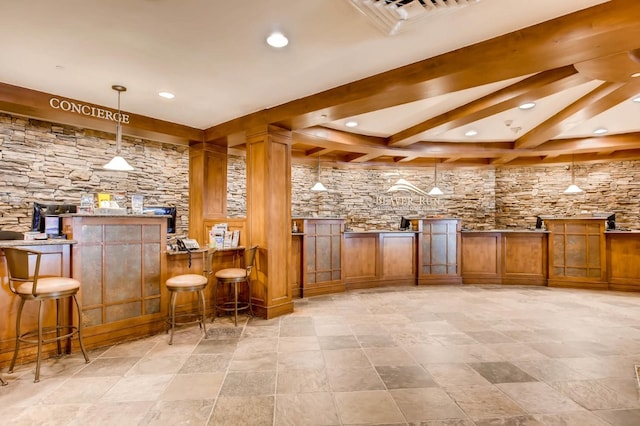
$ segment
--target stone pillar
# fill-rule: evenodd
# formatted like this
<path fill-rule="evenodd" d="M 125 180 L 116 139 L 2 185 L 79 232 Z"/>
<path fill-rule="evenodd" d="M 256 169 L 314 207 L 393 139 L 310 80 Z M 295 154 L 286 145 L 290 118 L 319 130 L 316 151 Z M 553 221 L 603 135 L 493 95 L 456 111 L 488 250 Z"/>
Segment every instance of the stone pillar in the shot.
<path fill-rule="evenodd" d="M 247 167 L 247 221 L 250 245 L 258 244 L 260 248 L 257 255 L 256 270 L 252 283 L 252 298 L 255 313 L 261 317 L 270 318 L 293 312 L 293 305 L 289 277 L 290 273 L 291 215 L 291 131 L 274 126 L 262 126 L 247 131 L 246 163 Z"/>
<path fill-rule="evenodd" d="M 190 147 L 189 168 L 189 238 L 195 238 L 201 245 L 205 245 L 209 242 L 204 230 L 204 219 L 226 218 L 227 159 L 227 147 L 211 144 L 199 143 Z"/>

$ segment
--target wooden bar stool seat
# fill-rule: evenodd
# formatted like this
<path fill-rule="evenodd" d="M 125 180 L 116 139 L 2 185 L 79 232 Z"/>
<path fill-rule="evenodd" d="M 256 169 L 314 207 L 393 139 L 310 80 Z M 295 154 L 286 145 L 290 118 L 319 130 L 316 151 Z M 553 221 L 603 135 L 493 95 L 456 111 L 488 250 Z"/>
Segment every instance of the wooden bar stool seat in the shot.
<path fill-rule="evenodd" d="M 80 288 L 80 282 L 74 279 L 66 277 L 40 277 L 39 273 L 41 257 L 41 252 L 35 250 L 20 248 L 4 248 L 9 278 L 9 286 L 11 291 L 20 298 L 16 319 L 16 338 L 14 354 L 8 372 L 13 372 L 21 342 L 22 343 L 37 344 L 36 368 L 34 382 L 39 382 L 40 368 L 43 344 L 56 342 L 58 355 L 62 355 L 61 341 L 67 340 L 70 348 L 70 340 L 73 336 L 77 335 L 80 348 L 87 364 L 89 360 L 82 339 L 82 320 L 80 305 L 77 298 L 77 294 Z M 59 311 L 61 301 L 66 298 L 72 299 L 75 306 L 79 325 L 74 326 L 71 319 L 68 324 L 60 324 L 60 316 L 58 311 L 56 314 L 56 322 L 55 326 L 44 327 L 44 316 L 43 301 L 56 300 L 56 310 Z M 39 303 L 37 329 L 21 332 L 21 322 L 24 304 L 28 301 L 35 301 Z M 30 260 L 35 256 L 34 273 L 30 275 Z"/>
<path fill-rule="evenodd" d="M 171 345 L 173 341 L 173 336 L 176 325 L 185 325 L 198 323 L 203 330 L 205 338 L 207 334 L 205 321 L 206 305 L 204 291 L 208 283 L 208 277 L 197 274 L 184 274 L 169 278 L 166 282 L 166 286 L 171 295 L 170 299 L 169 316 L 168 321 L 170 328 L 170 335 L 169 344 Z M 182 292 L 198 292 L 198 313 L 196 319 L 188 321 L 176 321 L 177 317 L 193 316 L 188 313 L 176 315 L 176 301 L 178 294 Z"/>
<path fill-rule="evenodd" d="M 214 296 L 214 320 L 217 312 L 221 311 L 226 313 L 230 312 L 234 312 L 234 324 L 237 326 L 238 311 L 248 310 L 251 316 L 253 315 L 251 300 L 251 282 L 250 275 L 255 261 L 256 253 L 258 246 L 256 245 L 245 251 L 245 268 L 227 268 L 217 271 L 215 275 L 217 281 Z M 233 292 L 233 300 L 226 301 L 218 306 L 218 286 L 227 284 L 229 287 L 229 293 Z M 248 293 L 247 301 L 239 301 L 239 285 L 244 283 L 246 284 Z"/>

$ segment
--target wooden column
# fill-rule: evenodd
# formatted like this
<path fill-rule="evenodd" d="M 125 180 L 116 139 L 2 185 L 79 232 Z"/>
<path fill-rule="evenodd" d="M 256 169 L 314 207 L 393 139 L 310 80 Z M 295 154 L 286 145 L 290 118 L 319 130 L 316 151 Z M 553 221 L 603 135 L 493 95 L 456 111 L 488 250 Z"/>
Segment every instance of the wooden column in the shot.
<path fill-rule="evenodd" d="M 202 245 L 208 244 L 208 237 L 204 232 L 204 219 L 226 218 L 227 157 L 227 147 L 210 144 L 199 143 L 190 147 L 189 174 L 189 238 L 195 238 Z"/>
<path fill-rule="evenodd" d="M 249 237 L 247 245 L 259 244 L 258 256 L 252 283 L 252 300 L 254 304 L 254 313 L 266 318 L 271 318 L 294 311 L 290 285 L 289 287 L 291 230 L 291 131 L 272 126 L 264 126 L 247 131 L 246 167 L 247 171 L 247 220 Z"/>

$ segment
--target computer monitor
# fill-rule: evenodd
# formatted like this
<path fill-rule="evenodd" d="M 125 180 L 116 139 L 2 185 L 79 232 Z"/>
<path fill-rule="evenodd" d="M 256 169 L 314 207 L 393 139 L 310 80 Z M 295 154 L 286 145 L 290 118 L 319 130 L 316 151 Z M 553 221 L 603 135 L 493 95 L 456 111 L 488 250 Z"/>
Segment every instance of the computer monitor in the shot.
<path fill-rule="evenodd" d="M 401 217 L 400 226 L 400 230 L 408 230 L 411 228 L 411 224 L 410 220 L 403 217 Z"/>
<path fill-rule="evenodd" d="M 50 203 L 34 202 L 32 214 L 32 223 L 31 230 L 36 232 L 47 233 L 47 217 L 53 217 L 48 220 L 50 229 L 53 230 L 56 225 L 58 232 L 54 235 L 60 235 L 60 220 L 59 215 L 69 213 L 77 213 L 77 206 L 70 204 Z"/>
<path fill-rule="evenodd" d="M 615 214 L 612 214 L 606 218 L 606 229 L 609 230 L 615 230 L 616 228 L 616 221 Z"/>
<path fill-rule="evenodd" d="M 172 234 L 176 233 L 177 209 L 176 207 L 168 206 L 143 206 L 143 214 L 166 215 L 171 216 L 167 220 L 167 233 Z"/>

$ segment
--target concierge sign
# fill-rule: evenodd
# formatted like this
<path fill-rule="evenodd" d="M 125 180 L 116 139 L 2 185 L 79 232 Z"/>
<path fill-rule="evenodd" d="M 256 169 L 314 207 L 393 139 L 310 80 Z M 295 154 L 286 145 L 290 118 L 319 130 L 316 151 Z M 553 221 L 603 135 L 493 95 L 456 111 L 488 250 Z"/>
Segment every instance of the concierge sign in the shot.
<path fill-rule="evenodd" d="M 129 124 L 130 115 L 90 105 L 88 105 L 65 99 L 55 97 L 51 97 L 49 101 L 49 106 L 53 109 L 61 110 L 63 111 L 110 121 L 118 122 L 119 121 L 124 124 Z"/>

